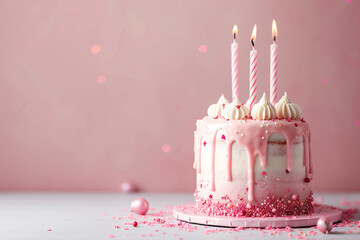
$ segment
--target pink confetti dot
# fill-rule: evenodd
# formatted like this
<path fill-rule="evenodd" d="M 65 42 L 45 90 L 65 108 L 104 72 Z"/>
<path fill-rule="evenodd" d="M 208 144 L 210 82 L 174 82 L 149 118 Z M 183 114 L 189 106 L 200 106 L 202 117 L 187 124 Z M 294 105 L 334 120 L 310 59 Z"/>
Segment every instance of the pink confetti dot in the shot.
<path fill-rule="evenodd" d="M 323 198 L 320 196 L 319 196 L 315 198 L 315 202 L 319 204 L 321 204 L 323 202 Z"/>
<path fill-rule="evenodd" d="M 200 51 L 198 52 L 205 53 L 208 51 L 208 50 L 206 45 L 201 45 L 202 46 L 199 46 L 198 50 Z"/>
<path fill-rule="evenodd" d="M 359 127 L 360 123 L 360 121 L 358 120 L 354 120 L 353 124 L 357 127 Z"/>
<path fill-rule="evenodd" d="M 44 231 L 51 231 L 53 230 L 49 228 Z"/>
<path fill-rule="evenodd" d="M 351 205 L 349 201 L 346 199 L 345 199 L 340 203 L 344 206 L 350 206 Z"/>
<path fill-rule="evenodd" d="M 106 77 L 103 75 L 99 75 L 97 78 L 97 82 L 100 84 L 102 84 L 106 82 Z"/>
<path fill-rule="evenodd" d="M 322 81 L 323 84 L 328 84 L 328 79 L 327 78 L 323 78 Z"/>
<path fill-rule="evenodd" d="M 114 238 L 115 236 L 111 234 L 109 234 L 108 233 L 107 238 Z"/>
<path fill-rule="evenodd" d="M 91 50 L 91 54 L 95 55 L 99 53 L 100 53 L 101 49 L 102 48 L 98 45 L 94 45 L 92 46 L 90 52 Z"/>
<path fill-rule="evenodd" d="M 170 145 L 166 144 L 164 144 L 162 148 L 163 152 L 168 153 L 171 149 Z"/>

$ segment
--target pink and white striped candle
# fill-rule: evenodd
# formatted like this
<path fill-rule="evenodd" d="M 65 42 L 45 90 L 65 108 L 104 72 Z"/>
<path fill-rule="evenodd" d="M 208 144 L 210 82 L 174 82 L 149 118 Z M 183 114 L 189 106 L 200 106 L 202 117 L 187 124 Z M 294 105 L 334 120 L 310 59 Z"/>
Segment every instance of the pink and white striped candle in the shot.
<path fill-rule="evenodd" d="M 277 28 L 275 20 L 273 20 L 272 26 L 272 30 L 273 44 L 271 44 L 270 51 L 270 102 L 274 105 L 275 105 L 277 96 L 277 80 L 278 54 L 278 47 L 275 42 L 277 37 Z"/>
<path fill-rule="evenodd" d="M 250 78 L 249 97 L 249 105 L 250 109 L 251 109 L 255 102 L 257 95 L 257 50 L 255 50 L 255 46 L 256 36 L 257 27 L 255 24 L 251 37 L 251 43 L 253 47 L 253 48 L 250 52 Z"/>
<path fill-rule="evenodd" d="M 231 60 L 232 78 L 232 98 L 234 99 L 237 97 L 239 97 L 239 89 L 238 70 L 238 45 L 235 40 L 236 40 L 236 36 L 238 31 L 237 25 L 234 25 L 233 30 L 234 41 L 233 42 L 231 45 Z"/>

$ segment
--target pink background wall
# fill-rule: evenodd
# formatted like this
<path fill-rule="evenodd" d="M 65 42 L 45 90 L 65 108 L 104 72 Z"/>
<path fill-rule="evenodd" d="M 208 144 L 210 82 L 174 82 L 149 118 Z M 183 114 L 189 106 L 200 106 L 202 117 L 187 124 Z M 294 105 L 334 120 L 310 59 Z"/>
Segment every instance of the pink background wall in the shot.
<path fill-rule="evenodd" d="M 314 187 L 316 191 L 359 191 L 360 149 L 359 105 L 360 101 L 360 1 L 343 0 L 333 1 L 206 1 L 160 1 L 20 1 L 0 1 L 0 191 L 38 190 L 43 191 L 109 191 L 118 190 L 121 182 L 130 179 L 136 181 L 144 191 L 166 191 L 193 190 L 195 186 L 195 173 L 193 169 L 193 134 L 196 119 L 205 116 L 209 105 L 216 102 L 222 93 L 231 99 L 230 55 L 231 31 L 235 23 L 239 26 L 241 100 L 246 101 L 248 93 L 249 38 L 254 24 L 258 24 L 258 36 L 256 44 L 259 53 L 258 70 L 258 95 L 269 89 L 269 46 L 271 42 L 271 24 L 273 17 L 277 20 L 279 35 L 279 96 L 286 90 L 291 100 L 301 106 L 306 120 L 312 125 L 312 151 L 315 167 Z M 206 45 L 207 52 L 199 52 L 200 45 Z M 163 152 L 163 144 L 170 145 L 170 151 Z"/>

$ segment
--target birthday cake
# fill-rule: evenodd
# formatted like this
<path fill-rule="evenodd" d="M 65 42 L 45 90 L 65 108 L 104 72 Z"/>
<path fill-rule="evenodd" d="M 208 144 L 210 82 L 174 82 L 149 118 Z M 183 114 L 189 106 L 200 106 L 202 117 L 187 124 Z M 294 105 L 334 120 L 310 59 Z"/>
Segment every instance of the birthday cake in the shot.
<path fill-rule="evenodd" d="M 197 128 L 194 134 L 194 144 L 196 177 L 195 206 L 196 212 L 212 216 L 251 217 L 275 217 L 310 214 L 314 212 L 311 184 L 313 171 L 310 150 L 310 131 L 309 124 L 303 119 L 301 110 L 298 105 L 291 102 L 286 94 L 274 105 L 269 102 L 264 94 L 258 103 L 249 108 L 246 104 L 242 104 L 236 96 L 230 104 L 222 95 L 217 103 L 210 106 L 206 117 L 197 121 Z"/>

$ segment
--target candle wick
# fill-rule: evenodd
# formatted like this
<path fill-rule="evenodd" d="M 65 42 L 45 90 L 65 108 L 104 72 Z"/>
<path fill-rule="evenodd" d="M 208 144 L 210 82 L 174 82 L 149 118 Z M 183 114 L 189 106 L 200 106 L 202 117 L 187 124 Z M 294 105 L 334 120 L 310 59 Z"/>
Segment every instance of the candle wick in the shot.
<path fill-rule="evenodd" d="M 254 41 L 255 40 L 251 39 L 251 43 L 253 47 L 254 50 L 255 43 L 254 45 Z"/>
<path fill-rule="evenodd" d="M 273 41 L 275 44 L 276 38 L 276 36 L 275 35 Z"/>
<path fill-rule="evenodd" d="M 236 33 L 234 33 L 234 42 L 236 39 Z"/>

